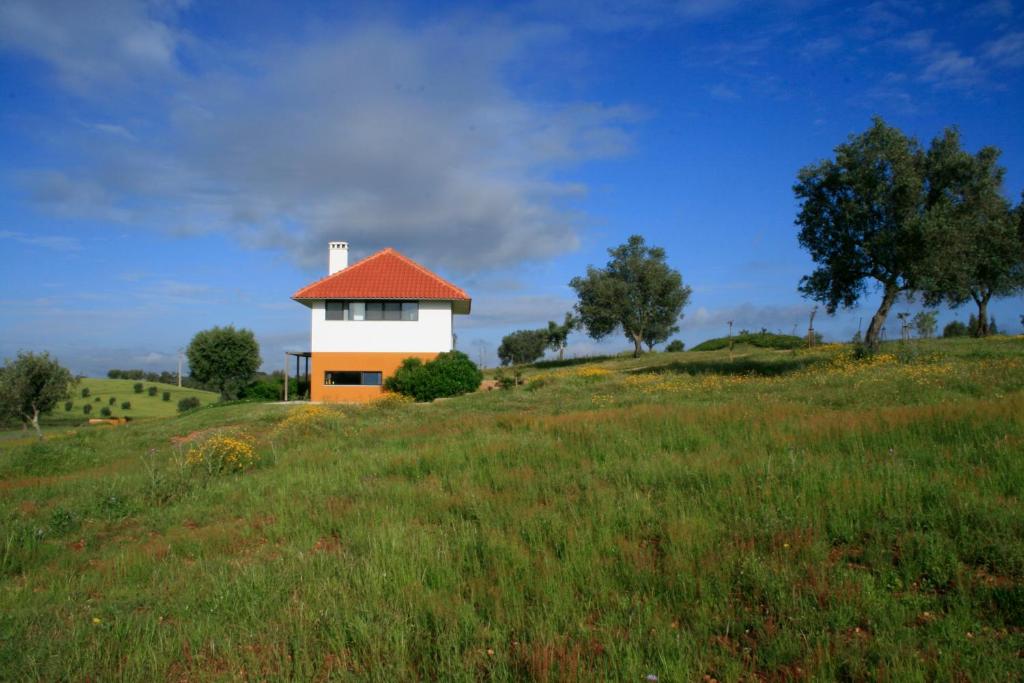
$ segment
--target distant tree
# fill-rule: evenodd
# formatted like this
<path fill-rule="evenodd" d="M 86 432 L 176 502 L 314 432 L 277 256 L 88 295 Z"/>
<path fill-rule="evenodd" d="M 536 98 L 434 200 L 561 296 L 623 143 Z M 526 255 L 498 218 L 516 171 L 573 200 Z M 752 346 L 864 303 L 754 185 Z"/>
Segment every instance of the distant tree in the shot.
<path fill-rule="evenodd" d="M 131 408 L 131 402 L 129 401 L 123 401 L 120 405 L 123 410 L 130 410 Z"/>
<path fill-rule="evenodd" d="M 563 360 L 565 347 L 566 349 L 568 335 L 579 326 L 579 320 L 570 313 L 566 313 L 562 325 L 552 321 L 548 322 L 546 343 L 548 348 L 558 352 L 558 360 Z"/>
<path fill-rule="evenodd" d="M 73 407 L 73 401 L 67 400 L 69 401 L 65 401 L 64 405 L 65 411 L 71 411 Z"/>
<path fill-rule="evenodd" d="M 968 327 L 962 322 L 953 320 L 943 328 L 943 338 L 950 338 L 963 337 L 968 335 Z"/>
<path fill-rule="evenodd" d="M 170 401 L 171 396 L 171 392 L 167 390 L 166 390 L 162 392 L 162 400 L 165 401 Z"/>
<path fill-rule="evenodd" d="M 85 398 L 89 397 L 91 392 L 89 388 L 87 387 L 86 387 L 81 390 L 81 395 L 84 399 Z"/>
<path fill-rule="evenodd" d="M 83 412 L 85 415 L 89 415 L 91 413 L 92 409 L 92 405 L 90 404 L 86 404 L 84 405 L 83 406 Z"/>
<path fill-rule="evenodd" d="M 116 397 L 112 396 L 108 399 L 108 404 L 112 406 L 116 403 Z"/>
<path fill-rule="evenodd" d="M 933 311 L 919 311 L 911 321 L 919 337 L 927 339 L 934 335 L 937 325 L 937 312 Z"/>
<path fill-rule="evenodd" d="M 218 391 L 223 399 L 227 400 L 236 398 L 240 390 L 251 380 L 261 363 L 259 346 L 252 332 L 245 329 L 236 329 L 232 326 L 216 327 L 197 333 L 190 342 L 186 352 L 192 377 Z"/>
<path fill-rule="evenodd" d="M 642 236 L 634 235 L 624 244 L 608 250 L 610 259 L 604 268 L 588 267 L 586 277 L 574 277 L 569 284 L 577 292 L 578 300 L 575 309 L 582 325 L 593 339 L 601 339 L 620 329 L 634 345 L 634 357 L 640 356 L 644 342 L 663 341 L 671 335 L 691 294 L 691 289 L 684 285 L 680 273 L 668 266 L 664 249 L 646 244 Z"/>
<path fill-rule="evenodd" d="M 682 352 L 685 348 L 685 344 L 680 340 L 676 339 L 671 341 L 666 347 L 666 352 Z"/>
<path fill-rule="evenodd" d="M 519 330 L 503 337 L 501 344 L 498 349 L 497 353 L 502 365 L 513 365 L 531 363 L 542 357 L 549 342 L 548 329 L 538 330 Z"/>
<path fill-rule="evenodd" d="M 139 394 L 143 393 L 144 386 L 142 382 L 136 382 L 133 386 L 134 393 Z"/>
<path fill-rule="evenodd" d="M 104 417 L 110 417 L 112 414 L 111 408 L 108 406 L 103 406 L 100 411 L 100 415 Z"/>
<path fill-rule="evenodd" d="M 155 386 L 152 386 L 148 387 L 147 392 L 149 396 L 156 396 L 158 392 L 158 388 Z"/>
<path fill-rule="evenodd" d="M 0 371 L 0 415 L 20 420 L 26 428 L 32 426 L 41 440 L 42 437 L 39 416 L 50 412 L 61 402 L 70 397 L 70 390 L 76 381 L 70 372 L 46 353 L 20 352 L 13 361 L 7 361 Z"/>
<path fill-rule="evenodd" d="M 973 300 L 977 307 L 977 328 L 971 332 L 975 337 L 990 334 L 988 307 L 991 298 L 1011 295 L 1024 287 L 1024 244 L 1016 213 L 1001 192 L 1006 170 L 997 163 L 1001 151 L 994 147 L 985 147 L 974 155 L 962 150 L 958 130 L 950 129 L 932 143 L 927 155 L 930 177 L 943 179 L 929 185 L 931 208 L 922 224 L 924 242 L 928 245 L 917 283 L 924 294 L 926 303 L 934 305 L 944 302 L 955 308 Z"/>

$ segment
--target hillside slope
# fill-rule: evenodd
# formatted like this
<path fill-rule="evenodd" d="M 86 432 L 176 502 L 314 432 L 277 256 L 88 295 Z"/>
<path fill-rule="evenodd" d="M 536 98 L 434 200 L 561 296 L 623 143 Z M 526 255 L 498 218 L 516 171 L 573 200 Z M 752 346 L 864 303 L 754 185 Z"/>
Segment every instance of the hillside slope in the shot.
<path fill-rule="evenodd" d="M 203 409 L 184 416 L 77 434 L 0 452 L 0 669 L 13 679 L 230 679 L 641 680 L 650 673 L 664 680 L 767 678 L 865 679 L 883 670 L 890 679 L 1012 679 L 1024 644 L 1024 339 L 1002 339 L 892 347 L 876 358 L 856 362 L 844 347 L 825 347 L 813 353 L 757 352 L 729 361 L 727 354 L 665 354 L 529 372 L 527 387 L 419 405 L 344 408 L 238 405 Z M 189 461 L 218 434 L 239 454 L 249 442 L 261 464 L 240 474 L 214 475 Z"/>

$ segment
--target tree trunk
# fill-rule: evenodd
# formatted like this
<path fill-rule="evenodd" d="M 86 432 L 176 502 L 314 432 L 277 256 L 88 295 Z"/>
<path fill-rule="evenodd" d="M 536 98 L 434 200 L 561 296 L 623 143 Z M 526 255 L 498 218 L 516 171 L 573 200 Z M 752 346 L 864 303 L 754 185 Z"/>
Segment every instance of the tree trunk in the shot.
<path fill-rule="evenodd" d="M 559 345 L 558 352 L 558 360 L 561 361 L 563 360 L 565 345 L 563 344 Z"/>
<path fill-rule="evenodd" d="M 895 301 L 899 293 L 899 288 L 894 285 L 886 285 L 882 301 L 878 309 L 871 320 L 865 336 L 865 345 L 872 349 L 877 348 L 882 327 L 884 326 L 888 313 Z"/>
<path fill-rule="evenodd" d="M 39 414 L 38 410 L 34 410 L 31 419 L 31 423 L 36 432 L 39 439 L 42 440 L 43 436 L 41 429 L 39 425 Z"/>
<path fill-rule="evenodd" d="M 989 319 L 987 311 L 987 306 L 991 297 L 991 292 L 986 292 L 974 298 L 978 308 L 978 324 L 976 333 L 978 337 L 985 337 L 989 335 L 990 331 Z"/>
<path fill-rule="evenodd" d="M 635 346 L 634 353 L 634 358 L 639 358 L 642 353 L 642 339 L 641 335 L 634 334 L 632 335 L 634 342 Z"/>

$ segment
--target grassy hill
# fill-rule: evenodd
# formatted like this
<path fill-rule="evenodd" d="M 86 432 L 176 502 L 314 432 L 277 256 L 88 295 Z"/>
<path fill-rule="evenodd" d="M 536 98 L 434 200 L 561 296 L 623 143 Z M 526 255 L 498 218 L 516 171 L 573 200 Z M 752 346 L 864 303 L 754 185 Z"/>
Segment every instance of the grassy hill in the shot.
<path fill-rule="evenodd" d="M 1024 635 L 1024 338 L 897 344 L 862 362 L 837 345 L 806 352 L 755 350 L 745 353 L 667 354 L 529 371 L 527 386 L 422 405 L 325 408 L 250 404 L 208 408 L 183 416 L 78 433 L 0 451 L 0 672 L 13 679 L 602 680 L 784 679 L 1005 680 L 1018 676 Z M 236 455 L 251 444 L 259 466 L 239 474 L 213 475 L 195 459 L 218 438 Z"/>
<path fill-rule="evenodd" d="M 766 349 L 789 350 L 801 349 L 807 346 L 807 338 L 798 336 L 763 332 L 755 333 L 742 333 L 729 337 L 720 337 L 707 340 L 693 347 L 690 351 L 712 351 L 728 349 L 731 343 L 733 348 L 747 346 Z"/>

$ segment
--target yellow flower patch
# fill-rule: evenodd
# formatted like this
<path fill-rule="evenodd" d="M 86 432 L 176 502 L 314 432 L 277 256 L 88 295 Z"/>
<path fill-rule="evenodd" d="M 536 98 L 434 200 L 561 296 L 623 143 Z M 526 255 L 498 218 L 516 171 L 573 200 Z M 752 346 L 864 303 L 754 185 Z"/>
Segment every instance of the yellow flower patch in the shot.
<path fill-rule="evenodd" d="M 188 466 L 205 469 L 209 474 L 215 474 L 241 472 L 258 464 L 259 458 L 253 446 L 252 438 L 244 434 L 232 435 L 218 434 L 211 437 L 197 446 L 193 446 L 186 455 L 185 462 Z"/>

